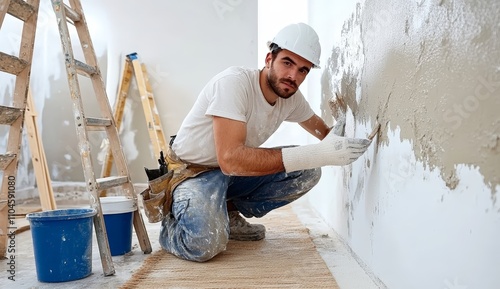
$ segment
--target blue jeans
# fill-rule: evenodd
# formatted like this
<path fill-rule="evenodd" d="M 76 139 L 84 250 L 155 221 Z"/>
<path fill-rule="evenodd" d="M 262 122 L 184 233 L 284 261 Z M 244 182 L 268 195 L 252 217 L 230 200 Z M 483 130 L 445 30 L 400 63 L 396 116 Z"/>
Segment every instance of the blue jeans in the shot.
<path fill-rule="evenodd" d="M 193 261 L 202 262 L 209 260 L 225 249 L 229 238 L 229 224 L 226 201 L 231 201 L 242 215 L 246 217 L 262 217 L 272 210 L 288 204 L 302 196 L 318 183 L 321 176 L 321 168 L 288 173 L 280 173 L 256 177 L 225 176 L 219 169 L 203 173 L 194 178 L 188 179 L 177 186 L 173 193 L 172 213 L 163 219 L 159 240 L 162 248 L 180 258 Z"/>

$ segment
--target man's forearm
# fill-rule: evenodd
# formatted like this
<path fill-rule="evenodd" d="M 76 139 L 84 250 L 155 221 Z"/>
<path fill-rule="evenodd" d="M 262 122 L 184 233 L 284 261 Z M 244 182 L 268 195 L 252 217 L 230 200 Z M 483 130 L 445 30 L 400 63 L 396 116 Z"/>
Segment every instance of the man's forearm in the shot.
<path fill-rule="evenodd" d="M 259 176 L 281 172 L 285 170 L 282 159 L 281 149 L 277 148 L 253 148 L 245 146 L 241 146 L 227 153 L 223 156 L 218 156 L 219 165 L 224 174 L 235 176 Z"/>

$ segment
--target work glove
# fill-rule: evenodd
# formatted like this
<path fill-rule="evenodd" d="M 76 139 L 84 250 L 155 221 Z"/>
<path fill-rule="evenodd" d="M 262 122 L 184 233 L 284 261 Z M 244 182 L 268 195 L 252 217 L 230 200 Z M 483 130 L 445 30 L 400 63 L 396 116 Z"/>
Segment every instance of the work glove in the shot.
<path fill-rule="evenodd" d="M 335 132 L 333 128 L 332 130 L 320 143 L 294 147 L 282 148 L 282 157 L 284 166 L 287 173 L 295 171 L 316 168 L 329 165 L 338 166 L 348 165 L 360 157 L 367 149 L 371 143 L 371 140 L 367 139 L 340 137 Z"/>

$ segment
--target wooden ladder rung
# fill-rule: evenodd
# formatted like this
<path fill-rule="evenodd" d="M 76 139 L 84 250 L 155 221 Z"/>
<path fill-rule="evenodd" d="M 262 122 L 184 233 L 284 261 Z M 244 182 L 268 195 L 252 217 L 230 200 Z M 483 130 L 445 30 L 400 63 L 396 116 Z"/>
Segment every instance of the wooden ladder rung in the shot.
<path fill-rule="evenodd" d="M 148 122 L 147 126 L 148 124 L 148 129 L 151 130 L 156 130 L 156 127 L 154 123 L 150 122 Z"/>
<path fill-rule="evenodd" d="M 94 67 L 75 59 L 75 65 L 78 73 L 85 76 L 90 77 L 95 74 L 97 73 L 97 69 Z"/>
<path fill-rule="evenodd" d="M 1 52 L 0 53 L 0 71 L 16 75 L 18 75 L 27 67 L 29 63 L 17 57 Z"/>
<path fill-rule="evenodd" d="M 97 189 L 100 190 L 106 190 L 115 187 L 125 184 L 129 182 L 129 180 L 127 176 L 114 176 L 110 177 L 107 177 L 96 179 L 97 183 Z"/>
<path fill-rule="evenodd" d="M 0 170 L 5 170 L 6 167 L 15 159 L 16 155 L 14 154 L 10 154 L 6 153 L 8 154 L 0 154 Z"/>
<path fill-rule="evenodd" d="M 85 117 L 86 125 L 88 126 L 88 130 L 104 130 L 104 128 L 110 126 L 112 123 L 110 119 L 102 118 L 87 117 L 86 119 Z"/>
<path fill-rule="evenodd" d="M 66 17 L 73 21 L 72 25 L 73 24 L 81 20 L 81 15 L 74 10 L 70 7 L 68 5 L 64 4 L 65 13 Z"/>
<path fill-rule="evenodd" d="M 0 105 L 0 125 L 10 125 L 14 122 L 22 115 L 23 111 L 22 109 L 18 108 L 3 106 Z"/>
<path fill-rule="evenodd" d="M 23 21 L 27 21 L 35 11 L 34 7 L 33 6 L 22 0 L 11 0 L 10 3 L 7 13 Z"/>

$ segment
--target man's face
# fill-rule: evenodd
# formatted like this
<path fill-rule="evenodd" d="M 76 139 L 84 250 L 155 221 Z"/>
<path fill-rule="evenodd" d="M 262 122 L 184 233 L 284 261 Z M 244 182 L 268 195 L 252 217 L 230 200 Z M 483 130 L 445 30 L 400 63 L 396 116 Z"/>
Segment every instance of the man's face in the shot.
<path fill-rule="evenodd" d="M 282 98 L 286 99 L 292 96 L 298 89 L 301 83 L 302 83 L 312 67 L 312 63 L 294 53 L 287 50 L 281 50 L 273 60 L 270 53 L 265 60 L 270 62 L 270 66 L 267 80 L 269 87 L 273 90 L 275 94 Z"/>

